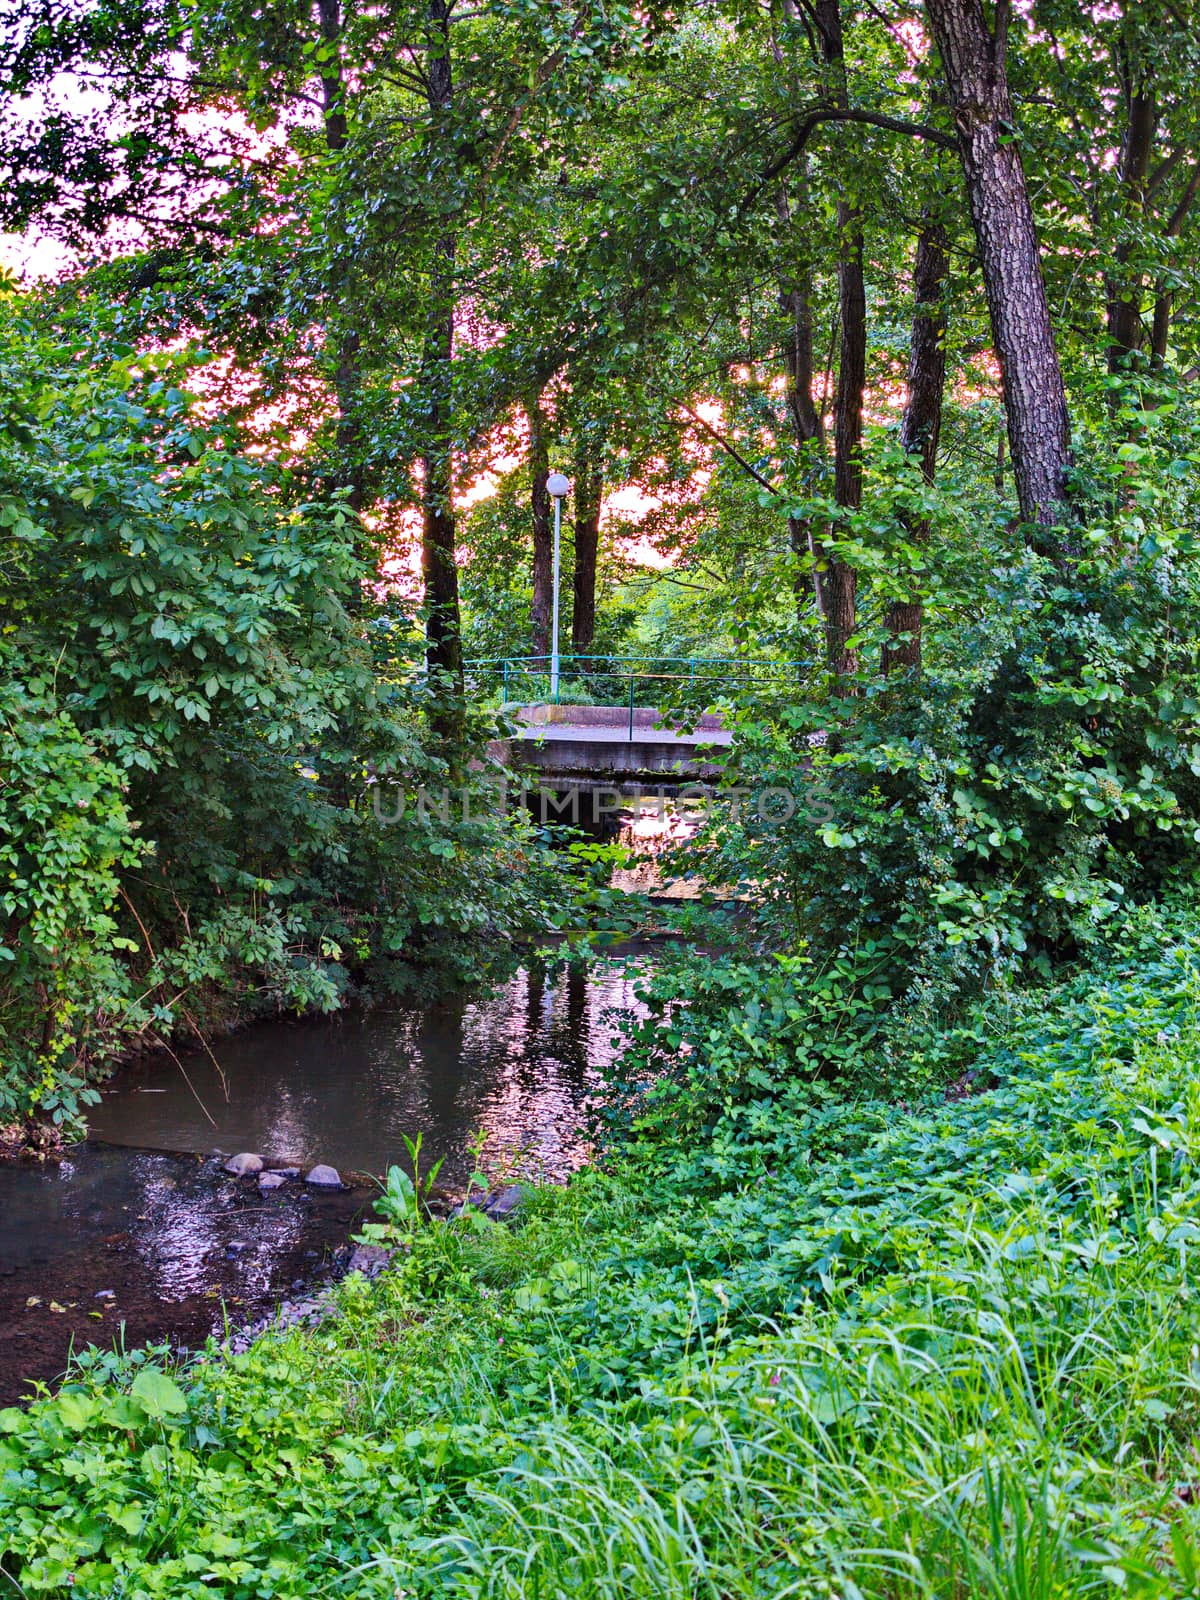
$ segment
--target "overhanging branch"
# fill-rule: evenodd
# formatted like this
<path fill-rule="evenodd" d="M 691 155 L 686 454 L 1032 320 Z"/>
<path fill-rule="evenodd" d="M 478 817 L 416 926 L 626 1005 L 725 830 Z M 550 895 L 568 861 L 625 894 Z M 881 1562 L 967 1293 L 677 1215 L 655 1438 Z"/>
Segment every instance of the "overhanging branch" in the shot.
<path fill-rule="evenodd" d="M 727 438 L 684 402 L 676 400 L 675 405 L 688 416 L 743 468 L 748 474 L 773 495 L 778 495 L 779 490 L 757 471 Z"/>
<path fill-rule="evenodd" d="M 953 150 L 957 148 L 954 136 L 933 126 L 862 109 L 829 106 L 816 108 L 804 114 L 798 121 L 796 134 L 786 151 L 766 168 L 739 208 L 741 212 L 753 204 L 764 189 L 803 153 L 812 135 L 824 123 L 854 123 L 923 139 L 942 149 Z"/>

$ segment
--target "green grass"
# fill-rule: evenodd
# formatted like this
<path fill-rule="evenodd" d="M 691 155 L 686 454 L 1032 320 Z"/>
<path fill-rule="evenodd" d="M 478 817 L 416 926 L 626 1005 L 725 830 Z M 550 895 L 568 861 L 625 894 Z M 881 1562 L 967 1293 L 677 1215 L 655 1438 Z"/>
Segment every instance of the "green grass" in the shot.
<path fill-rule="evenodd" d="M 1188 1270 L 1200 1227 L 1200 931 L 1176 920 L 1058 991 L 1016 1004 L 984 1063 L 996 1087 L 972 1099 L 907 1109 L 790 1084 L 771 1097 L 714 1108 L 700 1138 L 657 1132 L 613 1167 L 537 1197 L 519 1230 L 410 1229 L 400 1269 L 373 1285 L 348 1281 L 337 1326 L 266 1340 L 242 1357 L 197 1362 L 163 1390 L 139 1378 L 152 1359 L 100 1360 L 29 1411 L 0 1413 L 0 1510 L 13 1592 L 135 1596 L 616 1597 L 723 1600 L 787 1595 L 1039 1600 L 1075 1595 L 1200 1596 L 1200 1320 Z"/>

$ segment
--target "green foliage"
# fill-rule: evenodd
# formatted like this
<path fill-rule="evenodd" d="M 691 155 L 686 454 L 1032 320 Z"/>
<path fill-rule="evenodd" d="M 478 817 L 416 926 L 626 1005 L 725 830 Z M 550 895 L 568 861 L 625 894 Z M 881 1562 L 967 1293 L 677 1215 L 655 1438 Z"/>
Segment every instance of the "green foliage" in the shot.
<path fill-rule="evenodd" d="M 72 1055 L 76 1035 L 119 1004 L 125 987 L 118 954 L 124 943 L 114 913 L 119 887 L 119 868 L 136 865 L 141 855 L 125 800 L 122 775 L 54 703 L 52 686 L 37 680 L 21 681 L 8 646 L 0 644 L 0 722 L 4 746 L 0 759 L 0 977 L 0 1116 L 11 1121 L 38 1105 L 57 1122 L 71 1121 L 91 1094 L 73 1072 L 60 1070 L 64 1056 Z"/>
<path fill-rule="evenodd" d="M 881 679 L 875 669 L 879 636 L 863 632 L 863 670 L 849 686 L 814 678 L 797 693 L 743 708 L 737 728 L 739 810 L 719 806 L 692 862 L 711 883 L 740 883 L 758 905 L 756 935 L 763 944 L 802 956 L 786 987 L 805 1019 L 794 1045 L 796 1067 L 855 1065 L 883 1030 L 900 1042 L 905 1027 L 1021 972 L 1050 976 L 1054 961 L 1073 958 L 1099 936 L 1116 911 L 1194 881 L 1200 826 L 1200 568 L 1194 534 L 1196 418 L 1170 390 L 1120 385 L 1078 458 L 1080 504 L 1093 508 L 1068 571 L 1031 555 L 994 549 L 985 602 L 968 611 L 962 559 L 953 552 L 928 563 L 921 579 L 928 597 L 925 670 Z M 887 502 L 877 498 L 868 514 L 850 519 L 841 550 L 861 562 L 867 517 L 888 519 Z M 952 490 L 924 491 L 923 515 L 954 516 Z"/>
<path fill-rule="evenodd" d="M 408 1232 L 419 1226 L 424 1218 L 430 1193 L 436 1183 L 442 1164 L 441 1158 L 427 1171 L 422 1169 L 421 1154 L 423 1138 L 419 1132 L 415 1139 L 402 1135 L 412 1173 L 397 1165 L 389 1166 L 382 1191 L 375 1201 L 375 1210 L 391 1226 Z"/>
<path fill-rule="evenodd" d="M 205 1358 L 171 1376 L 153 1358 L 85 1355 L 60 1394 L 0 1415 L 5 1569 L 27 1594 L 301 1596 L 315 1591 L 428 1600 L 580 1593 L 617 1596 L 940 1595 L 1191 1595 L 1200 1536 L 1193 1491 L 1196 1405 L 1190 1271 L 1200 1203 L 1200 1106 L 1190 1068 L 1200 1041 L 1200 945 L 1193 908 L 1125 917 L 1116 944 L 1066 985 L 989 1012 L 974 1057 L 983 1093 L 909 1106 L 839 1097 L 819 1084 L 754 1082 L 740 1098 L 709 1098 L 705 1139 L 687 1117 L 650 1119 L 611 1170 L 535 1196 L 521 1227 L 396 1226 L 409 1247 L 378 1282 L 346 1281 L 334 1323 L 266 1338 L 244 1355 Z"/>
<path fill-rule="evenodd" d="M 31 322 L 26 302 L 0 299 L 0 367 L 5 379 L 0 445 L 0 713 L 6 734 L 0 764 L 0 1011 L 5 1039 L 0 1077 L 0 1118 L 44 1114 L 76 1126 L 88 1077 L 131 1040 L 270 1010 L 336 1007 L 355 982 L 374 991 L 399 985 L 414 958 L 471 977 L 488 961 L 479 935 L 537 922 L 546 882 L 536 845 L 499 815 L 486 771 L 467 774 L 468 750 L 434 749 L 424 729 L 424 687 L 412 672 L 413 627 L 363 597 L 357 523 L 342 503 L 312 500 L 301 474 L 247 448 L 231 418 L 214 425 L 183 387 L 191 358 L 118 348 L 98 337 L 70 345 Z M 396 817 L 373 802 L 387 785 L 430 790 L 433 803 Z"/>

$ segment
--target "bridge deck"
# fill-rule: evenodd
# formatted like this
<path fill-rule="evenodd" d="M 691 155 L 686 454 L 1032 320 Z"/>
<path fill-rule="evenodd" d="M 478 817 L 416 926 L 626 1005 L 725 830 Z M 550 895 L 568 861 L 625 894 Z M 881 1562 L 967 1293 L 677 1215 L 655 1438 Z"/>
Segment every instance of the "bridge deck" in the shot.
<path fill-rule="evenodd" d="M 722 752 L 730 746 L 732 735 L 711 712 L 699 717 L 693 730 L 660 723 L 660 713 L 653 708 L 598 707 L 557 705 L 521 707 L 513 715 L 518 729 L 507 743 L 506 754 L 535 769 L 544 780 L 570 783 L 577 779 L 627 779 L 643 776 L 688 780 L 713 778 L 719 773 Z"/>
<path fill-rule="evenodd" d="M 732 737 L 731 733 L 724 729 L 698 731 L 694 733 L 668 728 L 657 730 L 635 728 L 632 740 L 627 727 L 595 726 L 565 723 L 527 725 L 517 736 L 520 743 L 537 745 L 567 742 L 590 742 L 608 745 L 639 744 L 673 746 L 694 750 L 703 747 L 729 747 Z"/>

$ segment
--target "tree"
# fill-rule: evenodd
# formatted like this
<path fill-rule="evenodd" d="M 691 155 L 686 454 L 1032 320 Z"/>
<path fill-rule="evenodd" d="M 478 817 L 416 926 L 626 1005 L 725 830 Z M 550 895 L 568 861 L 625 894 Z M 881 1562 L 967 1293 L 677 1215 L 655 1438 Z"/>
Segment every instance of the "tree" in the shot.
<path fill-rule="evenodd" d="M 579 656 L 590 653 L 595 635 L 597 566 L 604 479 L 603 438 L 583 431 L 577 446 L 574 462 L 574 536 L 572 632 L 572 652 Z"/>
<path fill-rule="evenodd" d="M 1021 515 L 1029 524 L 1054 525 L 1064 520 L 1065 472 L 1070 460 L 1070 424 L 1067 401 L 1042 273 L 1038 239 L 1021 161 L 1006 68 L 1011 0 L 996 0 L 992 27 L 985 22 L 982 0 L 927 0 L 927 11 L 937 43 L 956 132 L 979 254 L 995 349 L 1003 384 L 1010 449 Z"/>
<path fill-rule="evenodd" d="M 946 364 L 945 336 L 946 332 L 945 290 L 948 267 L 947 231 L 935 212 L 929 212 L 917 242 L 913 274 L 914 309 L 908 367 L 907 396 L 900 432 L 900 444 L 905 453 L 916 457 L 925 482 L 934 482 L 941 427 Z M 920 667 L 923 602 L 917 597 L 892 601 L 887 616 L 888 639 L 882 652 L 883 674 L 905 667 Z M 909 531 L 922 544 L 928 537 L 928 526 L 920 520 L 909 520 Z"/>

